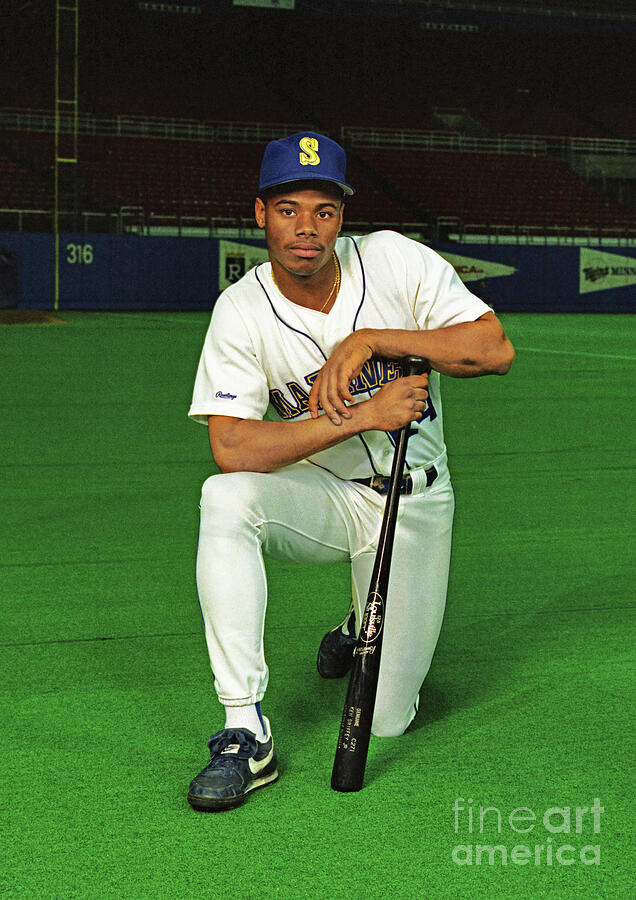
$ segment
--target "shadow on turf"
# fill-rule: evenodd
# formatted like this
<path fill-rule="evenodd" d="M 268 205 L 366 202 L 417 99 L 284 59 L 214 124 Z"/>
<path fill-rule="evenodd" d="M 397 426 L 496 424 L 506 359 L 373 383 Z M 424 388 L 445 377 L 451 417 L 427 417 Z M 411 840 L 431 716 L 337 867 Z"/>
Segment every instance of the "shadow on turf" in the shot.
<path fill-rule="evenodd" d="M 417 715 L 407 730 L 406 735 L 421 731 L 450 714 L 452 710 L 452 706 L 444 692 L 433 682 L 426 679 L 420 693 L 420 703 Z M 395 760 L 393 752 L 382 752 L 371 756 L 368 762 L 365 774 L 365 785 L 370 785 L 378 779 L 381 779 L 385 772 L 395 768 Z M 390 738 L 386 740 L 372 737 L 372 741 L 378 741 L 385 745 L 387 751 L 394 739 Z"/>
<path fill-rule="evenodd" d="M 426 679 L 422 687 L 420 693 L 420 703 L 417 715 L 408 729 L 409 732 L 417 731 L 428 726 L 434 722 L 443 719 L 451 712 L 452 706 L 446 694 L 433 682 Z"/>

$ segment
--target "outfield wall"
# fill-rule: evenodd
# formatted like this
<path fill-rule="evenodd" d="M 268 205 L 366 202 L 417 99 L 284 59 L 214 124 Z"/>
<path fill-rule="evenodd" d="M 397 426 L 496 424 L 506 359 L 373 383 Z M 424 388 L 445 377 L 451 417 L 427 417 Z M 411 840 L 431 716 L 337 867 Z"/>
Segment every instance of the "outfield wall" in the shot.
<path fill-rule="evenodd" d="M 267 257 L 264 241 L 193 238 L 121 236 L 98 234 L 60 234 L 59 310 L 210 310 L 220 290 Z M 432 246 L 453 264 L 468 287 L 492 305 L 496 311 L 631 312 L 636 309 L 636 247 L 541 246 L 490 244 L 441 244 Z M 52 234 L 0 233 L 0 307 L 17 306 L 24 308 L 53 309 L 55 300 L 55 243 Z"/>

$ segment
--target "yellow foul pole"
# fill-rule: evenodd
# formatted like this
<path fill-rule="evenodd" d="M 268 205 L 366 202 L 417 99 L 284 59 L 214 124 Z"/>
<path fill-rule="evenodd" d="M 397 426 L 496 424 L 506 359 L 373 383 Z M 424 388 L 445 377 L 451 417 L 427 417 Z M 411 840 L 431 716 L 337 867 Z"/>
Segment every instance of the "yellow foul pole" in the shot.
<path fill-rule="evenodd" d="M 59 310 L 60 290 L 60 213 L 61 175 L 64 174 L 63 183 L 66 188 L 71 181 L 76 185 L 78 156 L 78 60 L 79 38 L 79 0 L 56 0 L 54 96 L 55 101 L 54 152 L 54 200 L 53 221 L 54 243 L 54 309 Z M 74 191 L 74 208 L 77 213 L 77 196 Z M 67 189 L 64 196 L 70 196 Z"/>

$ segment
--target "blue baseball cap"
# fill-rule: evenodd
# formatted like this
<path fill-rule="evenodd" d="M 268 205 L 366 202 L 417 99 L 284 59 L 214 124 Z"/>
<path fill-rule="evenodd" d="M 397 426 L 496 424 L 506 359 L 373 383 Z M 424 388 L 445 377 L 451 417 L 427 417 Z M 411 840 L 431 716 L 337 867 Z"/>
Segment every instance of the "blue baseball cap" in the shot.
<path fill-rule="evenodd" d="M 346 183 L 346 155 L 344 149 L 334 141 L 325 136 L 309 131 L 299 133 L 268 143 L 265 149 L 260 170 L 259 191 L 286 183 L 304 180 L 318 180 L 331 182 L 339 186 L 346 195 L 353 195 L 356 191 Z"/>

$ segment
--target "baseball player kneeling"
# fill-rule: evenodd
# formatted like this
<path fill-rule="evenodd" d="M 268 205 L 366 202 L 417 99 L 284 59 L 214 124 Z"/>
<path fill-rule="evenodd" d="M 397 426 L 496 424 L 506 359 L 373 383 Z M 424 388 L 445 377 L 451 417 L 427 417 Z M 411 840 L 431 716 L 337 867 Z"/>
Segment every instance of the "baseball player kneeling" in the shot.
<path fill-rule="evenodd" d="M 224 728 L 209 739 L 210 762 L 191 782 L 187 800 L 198 810 L 221 810 L 240 805 L 249 791 L 272 782 L 279 776 L 270 723 L 261 708 L 269 679 L 262 643 L 268 590 L 263 557 L 325 564 L 345 560 L 350 562 L 354 612 L 358 620 L 368 589 L 394 450 L 396 429 L 411 423 L 391 574 L 391 601 L 387 608 L 382 658 L 373 721 L 374 735 L 400 736 L 416 714 L 420 688 L 429 668 L 441 627 L 447 589 L 454 504 L 442 427 L 440 373 L 457 377 L 507 373 L 515 354 L 492 310 L 464 286 L 450 265 L 428 247 L 388 230 L 360 237 L 341 237 L 345 196 L 355 193 L 346 181 L 344 149 L 325 136 L 307 131 L 267 144 L 262 162 L 254 215 L 267 240 L 269 261 L 254 268 L 219 296 L 204 343 L 189 416 L 208 426 L 212 451 L 220 471 L 203 484 L 196 576 L 216 692 L 225 712 Z M 350 663 L 355 624 L 350 616 L 322 642 L 318 670 L 328 678 L 344 674 Z M 432 374 L 400 378 L 399 360 L 408 355 L 422 356 L 431 361 Z"/>

